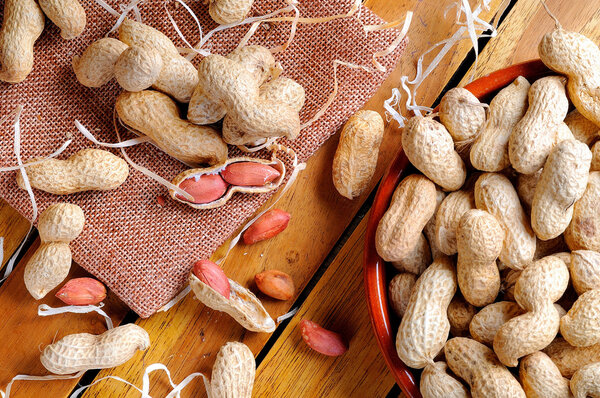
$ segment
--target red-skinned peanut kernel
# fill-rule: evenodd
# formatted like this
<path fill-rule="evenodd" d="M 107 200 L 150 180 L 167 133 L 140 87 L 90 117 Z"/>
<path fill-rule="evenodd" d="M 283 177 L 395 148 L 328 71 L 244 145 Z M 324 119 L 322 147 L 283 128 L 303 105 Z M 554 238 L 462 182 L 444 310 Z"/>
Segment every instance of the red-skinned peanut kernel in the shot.
<path fill-rule="evenodd" d="M 92 278 L 84 277 L 69 280 L 56 294 L 55 296 L 68 305 L 74 305 L 79 306 L 97 304 L 104 300 L 107 294 L 106 289 L 102 283 Z"/>
<path fill-rule="evenodd" d="M 209 260 L 200 260 L 195 263 L 192 271 L 194 275 L 204 283 L 209 286 L 229 300 L 230 294 L 230 287 L 229 280 L 221 268 L 215 263 Z"/>
<path fill-rule="evenodd" d="M 182 181 L 178 186 L 183 190 L 193 196 L 194 200 L 192 203 L 201 204 L 212 202 L 222 197 L 226 192 L 228 185 L 218 174 L 210 175 L 209 173 L 198 177 L 193 176 Z M 181 195 L 176 194 L 179 199 L 188 200 Z"/>
<path fill-rule="evenodd" d="M 295 288 L 292 278 L 287 274 L 277 270 L 269 270 L 255 275 L 255 282 L 259 290 L 266 295 L 279 300 L 289 300 L 294 296 Z"/>
<path fill-rule="evenodd" d="M 240 186 L 263 186 L 277 179 L 281 174 L 279 171 L 272 167 L 264 164 L 253 162 L 239 162 L 228 165 L 221 173 L 223 179 L 231 185 Z"/>
<path fill-rule="evenodd" d="M 301 334 L 303 339 L 308 346 L 314 350 L 324 355 L 331 356 L 339 356 L 345 353 L 348 349 L 348 345 L 343 336 L 335 332 L 323 328 L 314 322 L 307 320 L 302 320 L 300 323 Z"/>
<path fill-rule="evenodd" d="M 283 210 L 278 209 L 274 209 L 267 212 L 257 219 L 243 234 L 243 240 L 245 244 L 250 245 L 259 241 L 265 240 L 273 237 L 285 230 L 289 222 L 291 215 Z"/>

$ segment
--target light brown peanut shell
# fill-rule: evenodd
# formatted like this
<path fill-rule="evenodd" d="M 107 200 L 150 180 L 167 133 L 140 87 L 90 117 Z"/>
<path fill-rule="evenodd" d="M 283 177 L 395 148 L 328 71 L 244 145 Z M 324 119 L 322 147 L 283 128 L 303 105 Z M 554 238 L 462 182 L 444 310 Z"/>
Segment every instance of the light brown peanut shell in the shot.
<path fill-rule="evenodd" d="M 63 203 L 58 203 L 50 206 L 41 213 L 38 222 L 38 230 L 40 238 L 42 242 L 60 242 L 69 243 L 78 237 L 84 228 L 85 218 L 83 211 L 79 206 L 73 204 Z"/>
<path fill-rule="evenodd" d="M 239 22 L 245 19 L 253 4 L 254 0 L 209 0 L 209 13 L 212 19 L 216 22 L 223 25 Z"/>
<path fill-rule="evenodd" d="M 437 398 L 441 397 L 450 398 L 469 398 L 470 394 L 464 385 L 447 373 L 447 364 L 444 362 L 436 362 L 433 364 L 428 364 L 424 369 L 421 375 L 420 390 L 423 398 Z"/>
<path fill-rule="evenodd" d="M 504 230 L 505 234 L 503 248 L 499 256 L 500 261 L 511 269 L 520 270 L 528 266 L 532 260 L 535 252 L 535 236 L 530 226 L 529 219 L 522 207 L 515 189 L 509 180 L 505 176 L 495 173 L 484 173 L 478 179 L 475 185 L 475 200 L 477 208 L 486 211 L 495 216 Z"/>
<path fill-rule="evenodd" d="M 477 311 L 475 307 L 465 301 L 463 297 L 457 295 L 452 300 L 448 307 L 447 313 L 450 324 L 450 334 L 455 337 L 468 336 L 469 334 L 469 326 L 473 317 Z"/>
<path fill-rule="evenodd" d="M 134 324 L 128 324 L 108 330 L 100 335 L 93 335 L 86 333 L 68 335 L 57 342 L 47 346 L 41 354 L 40 359 L 43 366 L 52 373 L 61 375 L 96 369 L 103 369 L 116 367 L 126 362 L 139 350 L 144 351 L 150 346 L 150 340 L 148 334 L 145 330 Z"/>
<path fill-rule="evenodd" d="M 592 160 L 590 168 L 590 171 L 600 171 L 600 142 L 596 142 L 592 147 L 591 149 L 592 153 Z"/>
<path fill-rule="evenodd" d="M 505 301 L 501 301 L 487 305 L 475 314 L 469 326 L 471 336 L 476 340 L 487 345 L 492 345 L 494 337 L 501 326 L 509 320 L 526 312 L 519 305 L 513 302 Z"/>
<path fill-rule="evenodd" d="M 596 290 L 590 290 L 584 293 L 579 297 L 565 316 L 561 318 L 560 327 L 561 334 L 569 344 L 579 347 L 585 347 L 600 343 L 600 289 Z"/>
<path fill-rule="evenodd" d="M 502 249 L 504 238 L 504 231 L 495 217 L 482 210 L 473 209 L 466 212 L 460 220 L 457 230 L 457 245 L 458 249 L 457 276 L 459 288 L 466 301 L 478 308 L 492 303 L 496 298 L 500 289 L 500 276 L 496 260 Z"/>
<path fill-rule="evenodd" d="M 578 295 L 580 295 L 590 290 L 600 289 L 600 253 L 588 250 L 578 250 L 571 253 L 570 271 L 572 284 Z"/>
<path fill-rule="evenodd" d="M 240 162 L 250 162 L 270 166 L 279 171 L 280 175 L 277 179 L 262 186 L 238 186 L 230 185 L 227 189 L 223 196 L 212 202 L 208 203 L 193 203 L 181 197 L 173 190 L 169 190 L 170 196 L 174 199 L 196 209 L 208 209 L 220 207 L 227 203 L 235 193 L 256 194 L 271 192 L 279 187 L 285 178 L 286 171 L 285 164 L 280 160 L 274 157 L 270 160 L 255 158 L 243 157 L 229 158 L 222 164 L 210 167 L 189 169 L 182 172 L 173 179 L 172 184 L 178 186 L 187 179 L 199 177 L 203 175 L 219 173 L 229 165 Z"/>
<path fill-rule="evenodd" d="M 88 148 L 79 151 L 65 160 L 60 160 L 53 158 L 45 160 L 37 164 L 29 166 L 25 169 L 32 188 L 58 195 L 63 195 L 92 190 L 110 190 L 115 189 L 125 182 L 129 174 L 129 167 L 125 161 L 110 152 L 98 149 Z M 16 179 L 19 187 L 25 190 L 25 184 L 21 173 L 17 172 Z M 36 162 L 35 158 L 28 162 Z"/>
<path fill-rule="evenodd" d="M 252 352 L 245 344 L 238 342 L 230 342 L 221 347 L 217 356 L 212 372 L 210 386 L 210 398 L 251 398 L 255 378 L 256 366 L 254 356 Z"/>
<path fill-rule="evenodd" d="M 464 143 L 473 141 L 485 121 L 485 110 L 478 99 L 468 89 L 457 87 L 449 90 L 442 98 L 439 107 L 439 117 L 441 122 L 446 128 L 456 143 Z"/>
<path fill-rule="evenodd" d="M 569 380 L 562 377 L 559 370 L 549 357 L 542 352 L 536 352 L 523 358 L 520 365 L 519 372 L 520 379 L 526 394 L 528 398 L 570 398 Z"/>
<path fill-rule="evenodd" d="M 533 197 L 535 193 L 535 189 L 538 183 L 542 173 L 543 169 L 540 169 L 535 173 L 527 175 L 525 174 L 519 174 L 517 181 L 517 191 L 522 203 L 527 209 L 531 209 L 531 206 L 533 201 Z"/>
<path fill-rule="evenodd" d="M 573 210 L 573 216 L 569 225 L 565 231 L 565 240 L 571 250 L 589 250 L 600 251 L 600 172 L 590 172 L 588 179 L 587 186 L 583 195 L 574 205 Z"/>
<path fill-rule="evenodd" d="M 472 190 L 460 190 L 448 194 L 439 207 L 436 214 L 435 227 L 435 242 L 440 251 L 447 255 L 452 255 L 457 253 L 456 235 L 460 219 L 467 211 L 475 208 L 474 194 Z"/>
<path fill-rule="evenodd" d="M 39 5 L 45 14 L 54 24 L 60 28 L 62 38 L 68 40 L 73 39 L 81 35 L 86 26 L 86 14 L 84 9 L 78 0 L 39 0 Z"/>
<path fill-rule="evenodd" d="M 502 277 L 502 282 L 501 289 L 504 294 L 504 299 L 510 301 L 514 301 L 514 288 L 517 281 L 522 271 L 509 269 Z"/>
<path fill-rule="evenodd" d="M 384 131 L 384 125 L 382 117 L 376 111 L 363 110 L 356 113 L 347 121 L 342 130 L 339 143 L 333 160 L 332 173 L 334 186 L 341 195 L 351 200 L 360 195 L 368 186 L 371 181 L 376 169 L 379 150 Z"/>
<path fill-rule="evenodd" d="M 525 394 L 521 386 L 517 380 L 503 364 L 498 359 L 492 350 L 477 341 L 467 338 L 458 337 L 448 340 L 444 349 L 447 363 L 450 369 L 458 376 L 467 382 L 471 388 L 471 394 L 473 398 L 498 398 L 502 397 L 521 398 L 525 398 Z"/>
<path fill-rule="evenodd" d="M 575 138 L 589 146 L 600 138 L 600 128 L 586 118 L 576 109 L 567 115 L 564 121 L 569 128 Z"/>
<path fill-rule="evenodd" d="M 89 45 L 80 56 L 75 56 L 72 61 L 72 66 L 78 81 L 83 85 L 87 87 L 100 87 L 107 83 L 114 77 L 115 65 L 120 56 L 129 46 L 119 40 L 105 37 L 98 40 Z"/>
<path fill-rule="evenodd" d="M 180 118 L 176 103 L 166 95 L 155 91 L 146 90 L 137 93 L 127 92 L 121 93 L 116 101 L 116 110 L 119 117 L 123 122 L 140 133 L 149 137 L 164 152 L 181 161 L 191 165 L 223 163 L 227 157 L 228 148 L 216 130 L 210 127 L 194 125 Z"/>
<path fill-rule="evenodd" d="M 163 65 L 163 60 L 159 52 L 155 50 L 134 46 L 132 46 L 123 51 L 117 60 L 114 66 L 114 73 L 117 81 L 122 88 L 128 91 L 135 92 L 144 90 L 152 86 L 158 78 L 161 72 Z"/>
<path fill-rule="evenodd" d="M 26 264 L 24 272 L 24 279 L 25 285 L 30 294 L 37 300 L 41 299 L 49 292 L 60 284 L 68 275 L 71 266 L 72 258 L 70 247 L 67 243 L 61 242 L 50 242 L 46 243 L 41 243 L 40 246 Z"/>
<path fill-rule="evenodd" d="M 424 368 L 428 364 L 433 364 L 433 360 L 443 347 L 447 339 L 450 327 L 447 315 L 447 308 L 457 289 L 456 274 L 451 260 L 447 257 L 439 256 L 425 271 L 418 279 L 413 289 L 408 306 L 403 317 L 398 330 L 396 340 L 396 349 L 401 360 L 410 367 L 418 369 Z"/>
<path fill-rule="evenodd" d="M 538 49 L 539 55 L 544 64 L 551 69 L 568 77 L 567 89 L 570 99 L 581 114 L 596 125 L 600 126 L 600 100 L 597 95 L 600 85 L 600 50 L 594 42 L 580 33 L 566 30 L 559 28 L 545 34 L 539 44 Z"/>
<path fill-rule="evenodd" d="M 375 240 L 377 252 L 385 261 L 397 261 L 405 258 L 414 249 L 422 235 L 421 233 L 425 225 L 434 213 L 436 205 L 436 192 L 435 185 L 428 179 L 421 175 L 410 175 L 400 182 L 393 195 L 390 206 L 382 218 L 377 228 Z"/>
<path fill-rule="evenodd" d="M 427 240 L 422 233 L 420 236 L 416 245 L 405 257 L 401 258 L 396 261 L 392 261 L 392 265 L 401 272 L 409 272 L 419 276 L 431 263 L 432 259 L 431 251 Z"/>
<path fill-rule="evenodd" d="M 564 119 L 568 110 L 568 100 L 564 89 L 565 78 L 556 76 L 550 76 L 538 80 L 532 84 L 528 93 L 529 105 L 527 112 L 514 128 L 509 140 L 509 159 L 514 169 L 518 172 L 524 174 L 532 174 L 542 168 L 549 154 L 556 142 L 556 133 L 552 133 Z"/>
<path fill-rule="evenodd" d="M 488 117 L 480 131 L 470 151 L 470 159 L 472 164 L 476 169 L 491 172 L 500 171 L 510 166 L 508 154 L 508 141 L 514 127 L 526 112 L 528 106 L 527 95 L 530 85 L 525 77 L 519 76 L 516 80 L 499 92 L 489 104 Z"/>
<path fill-rule="evenodd" d="M 589 364 L 596 362 L 600 362 L 600 344 L 587 347 L 575 347 L 571 345 L 562 338 L 557 338 L 547 347 L 542 351 L 548 355 L 557 366 L 564 377 L 571 378 L 577 370 Z"/>
<path fill-rule="evenodd" d="M 270 333 L 274 331 L 276 326 L 273 320 L 263 306 L 259 299 L 249 290 L 243 287 L 234 281 L 229 279 L 231 291 L 228 299 L 201 281 L 192 273 L 190 273 L 189 282 L 193 292 L 198 299 L 209 308 L 227 313 L 233 318 L 242 326 L 248 330 L 256 332 L 263 332 Z"/>
<path fill-rule="evenodd" d="M 466 177 L 466 167 L 459 154 L 455 151 L 452 137 L 443 125 L 429 117 L 414 116 L 408 120 L 402 135 L 402 146 L 405 153 L 412 164 L 435 183 L 447 191 L 456 191 L 464 184 Z"/>
<path fill-rule="evenodd" d="M 436 208 L 433 215 L 427 223 L 424 228 L 423 232 L 429 244 L 431 252 L 432 258 L 433 260 L 438 256 L 443 254 L 439 248 L 436 242 L 435 236 L 436 220 L 439 209 L 441 204 L 446 196 L 444 192 L 440 189 L 436 188 Z"/>
<path fill-rule="evenodd" d="M 395 313 L 400 317 L 404 316 L 404 314 L 408 305 L 412 291 L 418 277 L 412 273 L 404 272 L 396 275 L 389 283 L 388 292 L 390 304 Z"/>
<path fill-rule="evenodd" d="M 5 0 L 2 27 L 0 31 L 0 81 L 4 81 L 10 83 L 18 83 L 24 80 L 33 69 L 34 57 L 33 50 L 34 44 L 41 34 L 44 28 L 45 22 L 44 14 L 35 0 Z"/>
<path fill-rule="evenodd" d="M 590 364 L 583 367 L 576 372 L 571 379 L 570 385 L 574 398 L 600 398 L 600 362 L 595 362 L 597 363 Z"/>
<path fill-rule="evenodd" d="M 295 110 L 299 112 L 305 104 L 305 91 L 303 87 L 292 79 L 282 76 L 263 84 L 260 88 L 260 98 L 269 101 L 274 101 L 286 103 Z"/>
<path fill-rule="evenodd" d="M 538 238 L 545 240 L 555 238 L 565 231 L 572 218 L 575 202 L 581 198 L 586 189 L 591 159 L 591 152 L 585 144 L 575 140 L 568 140 L 560 143 L 553 149 L 549 156 L 535 191 L 531 212 L 531 225 Z"/>

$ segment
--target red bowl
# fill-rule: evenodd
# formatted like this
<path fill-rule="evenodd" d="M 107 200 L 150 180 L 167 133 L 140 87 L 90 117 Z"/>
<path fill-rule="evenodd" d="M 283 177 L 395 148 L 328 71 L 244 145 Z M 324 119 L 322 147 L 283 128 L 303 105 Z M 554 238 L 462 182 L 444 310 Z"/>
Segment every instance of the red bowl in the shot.
<path fill-rule="evenodd" d="M 387 288 L 389 280 L 387 275 L 394 275 L 393 267 L 385 263 L 377 253 L 375 247 L 375 235 L 377 226 L 381 218 L 387 209 L 394 191 L 400 180 L 415 170 L 410 164 L 401 148 L 383 178 L 376 195 L 369 216 L 366 234 L 363 266 L 367 303 L 373 328 L 379 345 L 388 366 L 405 395 L 410 398 L 421 398 L 417 382 L 417 374 L 406 366 L 398 357 L 395 347 L 395 336 L 400 321 L 390 310 L 388 301 Z M 492 73 L 474 81 L 465 87 L 482 101 L 489 101 L 500 89 L 505 87 L 519 76 L 527 78 L 531 82 L 552 72 L 539 60 L 534 60 L 515 65 Z"/>

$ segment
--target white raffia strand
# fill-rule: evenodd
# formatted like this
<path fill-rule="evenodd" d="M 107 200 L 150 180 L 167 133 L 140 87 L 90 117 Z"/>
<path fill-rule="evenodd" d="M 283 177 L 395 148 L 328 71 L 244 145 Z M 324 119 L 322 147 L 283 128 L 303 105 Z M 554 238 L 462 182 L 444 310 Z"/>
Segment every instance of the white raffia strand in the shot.
<path fill-rule="evenodd" d="M 409 10 L 403 20 L 399 20 L 383 25 L 368 25 L 363 28 L 366 32 L 389 29 L 394 28 L 402 22 L 403 26 L 400 32 L 394 41 L 386 49 L 377 52 L 372 55 L 372 62 L 376 69 L 382 72 L 386 72 L 386 68 L 376 60 L 379 58 L 384 57 L 390 54 L 399 46 L 406 36 L 412 22 L 413 12 Z"/>
<path fill-rule="evenodd" d="M 81 371 L 73 375 L 52 375 L 42 376 L 22 375 L 18 375 L 12 378 L 10 382 L 6 385 L 6 391 L 4 392 L 0 390 L 0 397 L 5 398 L 10 398 L 10 394 L 12 386 L 15 381 L 36 381 L 59 380 L 66 380 L 79 378 L 84 375 L 85 371 Z"/>
<path fill-rule="evenodd" d="M 455 6 L 457 10 L 456 19 L 459 27 L 450 38 L 441 41 L 435 44 L 421 55 L 417 62 L 417 71 L 415 77 L 410 81 L 406 75 L 401 78 L 401 88 L 407 95 L 406 110 L 420 116 L 422 111 L 429 112 L 431 108 L 420 106 L 416 103 L 417 90 L 425 79 L 432 73 L 452 47 L 464 39 L 469 39 L 472 43 L 475 55 L 475 61 L 468 81 L 472 81 L 475 71 L 476 73 L 479 52 L 478 39 L 484 37 L 495 37 L 497 33 L 496 27 L 483 20 L 479 16 L 483 10 L 488 10 L 491 0 L 483 0 L 473 11 L 468 0 L 459 0 L 451 6 L 446 9 L 446 13 Z M 384 106 L 388 119 L 393 118 L 403 128 L 405 119 L 399 111 L 402 95 L 399 88 L 393 88 L 391 97 L 384 101 Z M 440 46 L 442 47 L 424 70 L 423 65 L 425 56 Z M 477 30 L 481 31 L 490 30 L 490 34 L 477 33 Z M 500 8 L 499 15 L 503 14 L 507 6 Z M 459 20 L 464 14 L 464 21 Z"/>
<path fill-rule="evenodd" d="M 73 305 L 60 307 L 56 308 L 51 307 L 46 304 L 42 304 L 38 306 L 38 316 L 50 316 L 58 314 L 69 313 L 74 313 L 81 314 L 86 313 L 95 312 L 104 317 L 107 325 L 107 329 L 113 329 L 114 327 L 113 323 L 111 319 L 102 308 L 104 307 L 104 303 L 100 303 L 98 306 L 94 305 L 87 305 L 77 306 Z"/>
<path fill-rule="evenodd" d="M 139 10 L 138 6 L 147 0 L 132 0 L 126 5 L 120 5 L 120 12 L 116 11 L 103 0 L 94 0 L 97 4 L 109 13 L 117 18 L 117 20 L 113 26 L 106 34 L 107 37 L 113 32 L 117 30 L 128 15 L 130 11 L 134 12 L 135 19 L 139 22 L 142 22 L 141 14 Z"/>
<path fill-rule="evenodd" d="M 288 319 L 292 317 L 299 311 L 299 307 L 297 307 L 291 310 L 287 313 L 280 316 L 276 319 L 276 324 L 278 325 Z"/>

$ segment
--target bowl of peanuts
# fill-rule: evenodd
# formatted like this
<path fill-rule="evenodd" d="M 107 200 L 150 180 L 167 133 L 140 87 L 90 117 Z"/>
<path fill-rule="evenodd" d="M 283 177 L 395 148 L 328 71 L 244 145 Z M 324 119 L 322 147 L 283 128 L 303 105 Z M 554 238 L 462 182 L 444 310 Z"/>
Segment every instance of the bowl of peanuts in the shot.
<path fill-rule="evenodd" d="M 490 186 L 515 179 L 516 173 L 506 178 L 506 164 L 492 166 L 480 163 L 493 162 L 500 163 L 507 162 L 507 155 L 494 156 L 488 148 L 478 149 L 481 159 L 469 154 L 473 141 L 460 137 L 449 144 L 455 157 L 454 163 L 463 163 L 457 170 L 444 170 L 436 159 L 427 158 L 419 159 L 418 148 L 421 143 L 411 146 L 410 137 L 403 137 L 403 146 L 411 152 L 409 157 L 401 148 L 380 183 L 368 221 L 364 254 L 364 277 L 367 301 L 373 329 L 385 360 L 396 381 L 407 397 L 421 397 L 419 382 L 424 365 L 433 364 L 448 337 L 448 325 L 434 326 L 438 333 L 445 334 L 428 361 L 423 360 L 423 355 L 411 351 L 418 351 L 418 344 L 410 340 L 424 338 L 417 333 L 423 329 L 423 322 L 436 323 L 422 318 L 428 311 L 427 306 L 437 306 L 445 312 L 461 283 L 456 282 L 444 284 L 419 278 L 427 269 L 442 274 L 449 269 L 456 270 L 457 235 L 441 237 L 447 247 L 441 250 L 428 242 L 437 239 L 446 226 L 436 224 L 435 216 L 444 200 L 451 198 L 447 207 L 463 207 L 472 211 L 471 219 L 463 220 L 466 227 L 486 225 L 486 235 L 492 235 L 491 230 L 503 234 L 502 228 L 489 213 L 479 215 L 473 194 L 477 180 L 485 175 L 502 178 L 500 182 L 489 179 Z M 502 121 L 489 122 L 489 128 L 506 123 L 516 124 L 527 110 L 527 93 L 532 83 L 553 73 L 539 60 L 533 60 L 499 70 L 474 81 L 464 87 L 472 96 L 473 104 L 468 103 L 470 97 L 456 99 L 454 90 L 448 91 L 446 102 L 464 101 L 490 120 L 494 111 L 502 117 Z M 497 282 L 490 292 L 484 290 L 461 291 L 460 301 L 456 300 L 457 312 L 468 312 L 496 301 L 500 287 Z M 442 104 L 433 110 L 434 117 L 423 117 L 434 126 L 409 121 L 403 132 L 441 128 L 453 122 L 444 120 L 442 99 Z M 496 108 L 507 109 L 499 95 L 504 90 L 506 96 L 517 97 L 521 104 L 520 114 L 512 119 L 486 105 L 498 96 Z M 424 290 L 427 283 L 440 296 L 446 290 L 442 305 L 426 296 L 411 298 L 415 285 L 420 279 Z M 499 242 L 485 242 L 490 245 L 493 267 L 503 244 Z M 411 317 L 415 326 L 399 330 L 402 317 Z M 465 250 L 464 259 L 473 263 L 478 259 L 468 259 L 469 250 Z M 485 247 L 469 254 L 476 256 L 485 251 Z M 456 332 L 449 336 L 464 336 L 464 331 Z M 509 141 L 506 135 L 504 152 Z M 470 190 L 470 196 L 461 194 Z M 498 173 L 481 173 L 493 170 Z M 462 296 L 470 297 L 466 302 Z M 418 312 L 411 315 L 407 311 Z"/>

